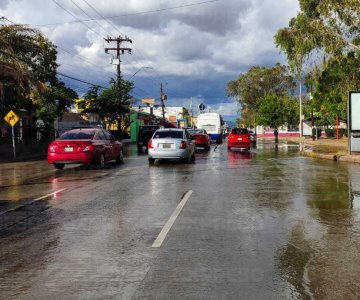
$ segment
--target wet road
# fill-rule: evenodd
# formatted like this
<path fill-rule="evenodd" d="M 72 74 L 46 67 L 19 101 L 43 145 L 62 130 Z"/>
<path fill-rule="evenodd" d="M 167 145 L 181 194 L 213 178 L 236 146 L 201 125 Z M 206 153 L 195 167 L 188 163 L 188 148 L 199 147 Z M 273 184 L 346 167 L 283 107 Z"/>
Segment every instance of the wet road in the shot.
<path fill-rule="evenodd" d="M 296 146 L 282 144 L 276 149 L 273 143 L 260 144 L 249 153 L 228 152 L 225 145 L 213 146 L 210 152 L 198 152 L 195 165 L 159 162 L 149 168 L 146 155 L 138 155 L 134 146 L 129 147 L 124 165 L 108 164 L 104 170 L 97 169 L 87 170 L 79 167 L 56 171 L 43 162 L 14 170 L 10 176 L 1 168 L 0 204 L 10 207 L 22 203 L 26 205 L 0 215 L 0 299 L 330 299 L 357 299 L 360 292 L 359 276 L 360 222 L 360 166 L 300 157 Z M 153 247 L 158 237 L 161 243 Z"/>

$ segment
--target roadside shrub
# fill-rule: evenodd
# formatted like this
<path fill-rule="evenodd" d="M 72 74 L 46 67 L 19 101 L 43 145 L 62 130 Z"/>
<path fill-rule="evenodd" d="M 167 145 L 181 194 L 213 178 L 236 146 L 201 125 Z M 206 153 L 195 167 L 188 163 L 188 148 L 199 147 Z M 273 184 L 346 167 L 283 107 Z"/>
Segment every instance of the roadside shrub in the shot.
<path fill-rule="evenodd" d="M 339 136 L 340 138 L 344 136 L 347 137 L 348 133 L 348 130 L 345 128 L 340 128 L 339 131 Z"/>
<path fill-rule="evenodd" d="M 317 139 L 319 139 L 321 135 L 322 131 L 322 129 L 323 128 L 319 127 L 318 126 L 317 131 L 316 130 L 316 128 L 312 128 L 312 136 L 316 136 L 316 132 L 317 132 Z"/>
<path fill-rule="evenodd" d="M 327 128 L 326 130 L 325 128 L 325 131 L 326 137 L 331 138 L 331 137 L 335 137 L 335 133 L 336 134 L 334 129 Z"/>

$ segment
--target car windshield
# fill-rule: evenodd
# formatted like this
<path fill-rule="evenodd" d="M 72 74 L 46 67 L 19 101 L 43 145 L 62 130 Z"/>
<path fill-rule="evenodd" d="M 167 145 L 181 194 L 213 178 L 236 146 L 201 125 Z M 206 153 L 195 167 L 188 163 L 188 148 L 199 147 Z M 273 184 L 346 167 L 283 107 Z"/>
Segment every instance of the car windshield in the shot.
<path fill-rule="evenodd" d="M 248 130 L 245 128 L 234 128 L 231 133 L 234 134 L 248 134 Z"/>
<path fill-rule="evenodd" d="M 191 134 L 202 134 L 205 132 L 201 129 L 192 129 L 187 131 Z"/>
<path fill-rule="evenodd" d="M 158 129 L 160 128 L 157 126 L 145 126 L 147 127 L 143 126 L 145 127 L 139 127 L 139 137 L 144 137 L 149 136 L 151 137 L 154 132 Z"/>
<path fill-rule="evenodd" d="M 92 139 L 94 135 L 94 131 L 76 131 L 74 132 L 67 132 L 61 135 L 59 139 L 62 140 L 81 140 Z"/>
<path fill-rule="evenodd" d="M 181 131 L 157 131 L 154 136 L 154 138 L 173 138 L 182 139 L 183 137 L 183 132 Z"/>

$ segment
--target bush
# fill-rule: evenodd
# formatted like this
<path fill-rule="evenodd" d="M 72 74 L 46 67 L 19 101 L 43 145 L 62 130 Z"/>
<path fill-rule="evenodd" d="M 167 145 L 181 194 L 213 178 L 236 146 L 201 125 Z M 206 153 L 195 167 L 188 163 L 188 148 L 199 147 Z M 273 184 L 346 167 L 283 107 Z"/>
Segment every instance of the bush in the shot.
<path fill-rule="evenodd" d="M 322 132 L 322 128 L 320 126 L 319 128 L 318 126 L 317 131 L 316 130 L 316 128 L 313 128 L 312 131 L 312 136 L 315 136 L 316 138 L 316 132 L 317 132 L 317 139 L 321 138 L 320 137 Z"/>
<path fill-rule="evenodd" d="M 336 130 L 328 128 L 326 129 L 325 130 L 326 137 L 331 138 L 331 137 L 335 137 L 336 132 L 334 131 Z"/>
<path fill-rule="evenodd" d="M 339 131 L 339 137 L 342 138 L 340 137 L 346 136 L 346 138 L 348 134 L 348 130 L 345 128 L 340 128 Z"/>

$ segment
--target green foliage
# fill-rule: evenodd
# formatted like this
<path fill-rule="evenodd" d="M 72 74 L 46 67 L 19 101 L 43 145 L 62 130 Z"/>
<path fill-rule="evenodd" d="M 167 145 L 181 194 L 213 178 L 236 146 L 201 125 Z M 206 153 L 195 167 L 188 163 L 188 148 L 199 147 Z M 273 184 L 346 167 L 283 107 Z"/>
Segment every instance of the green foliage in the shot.
<path fill-rule="evenodd" d="M 316 81 L 313 96 L 313 101 L 315 109 L 321 113 L 323 117 L 331 123 L 335 120 L 336 116 L 343 120 L 347 120 L 347 108 L 348 92 L 352 90 L 360 90 L 360 63 L 359 56 L 352 52 L 351 52 L 341 58 L 342 59 L 331 59 L 327 64 L 323 71 L 319 75 Z"/>
<path fill-rule="evenodd" d="M 228 82 L 227 87 L 227 94 L 230 96 L 235 97 L 242 107 L 241 112 L 241 117 L 239 120 L 240 124 L 247 127 L 254 127 L 257 125 L 262 124 L 258 116 L 259 109 L 265 97 L 269 95 L 273 95 L 281 97 L 292 93 L 295 86 L 293 77 L 290 75 L 287 67 L 280 64 L 276 64 L 272 68 L 268 68 L 257 66 L 252 67 L 248 72 L 240 75 L 238 79 Z"/>
<path fill-rule="evenodd" d="M 322 130 L 322 128 L 320 127 L 314 128 L 316 127 L 312 128 L 312 135 L 318 138 L 320 138 Z"/>
<path fill-rule="evenodd" d="M 325 129 L 325 131 L 326 137 L 333 138 L 331 137 L 335 137 L 335 129 L 329 128 Z"/>
<path fill-rule="evenodd" d="M 278 96 L 274 94 L 263 96 L 260 102 L 260 106 L 258 112 L 258 120 L 259 124 L 276 128 L 285 124 L 292 125 L 296 125 L 298 118 L 298 105 L 297 101 L 293 98 L 287 95 Z"/>
<path fill-rule="evenodd" d="M 346 136 L 347 138 L 348 134 L 348 130 L 345 128 L 340 128 L 339 131 L 339 136 L 340 138 L 344 136 Z"/>
<path fill-rule="evenodd" d="M 132 97 L 130 95 L 134 85 L 132 81 L 120 79 L 120 81 L 115 81 L 113 78 L 110 82 L 110 87 L 102 90 L 99 95 L 99 87 L 94 87 L 90 88 L 85 96 L 86 98 L 91 100 L 90 105 L 89 111 L 95 112 L 99 113 L 102 117 L 109 125 L 113 124 L 118 123 L 119 129 L 123 130 L 127 127 L 127 123 L 130 121 L 129 116 L 131 101 Z"/>
<path fill-rule="evenodd" d="M 304 65 L 309 59 L 313 59 L 316 63 L 312 70 L 306 77 L 306 84 L 312 94 L 313 98 L 308 104 L 310 105 L 308 111 L 317 111 L 323 119 L 323 124 L 333 124 L 337 116 L 346 121 L 347 100 L 349 91 L 359 89 L 360 23 L 360 5 L 359 0 L 299 0 L 300 8 L 298 15 L 290 20 L 288 27 L 280 29 L 275 36 L 275 44 L 286 53 L 289 65 L 299 78 Z"/>
<path fill-rule="evenodd" d="M 256 112 L 258 108 L 260 97 L 271 94 L 282 95 L 293 91 L 294 85 L 293 77 L 289 73 L 288 67 L 278 64 L 271 68 L 268 68 L 257 66 L 252 67 L 248 72 L 240 75 L 238 79 L 228 82 L 227 87 L 227 93 L 229 96 L 236 97 L 242 107 L 247 108 Z"/>
<path fill-rule="evenodd" d="M 66 87 L 63 82 L 58 81 L 56 74 L 58 64 L 56 63 L 57 55 L 56 47 L 38 31 L 29 27 L 15 24 L 16 25 L 0 25 L 0 99 L 2 103 L 0 107 L 0 113 L 3 114 L 10 109 L 26 109 L 29 114 L 33 111 L 37 111 L 39 116 L 43 119 L 46 128 L 51 128 L 56 117 L 62 114 L 72 101 L 77 96 L 74 91 Z"/>
<path fill-rule="evenodd" d="M 275 42 L 278 47 L 287 54 L 288 60 L 291 66 L 296 67 L 301 67 L 304 59 L 308 57 L 313 51 L 320 51 L 332 57 L 339 57 L 350 48 L 359 50 L 360 24 L 360 6 L 358 0 L 346 0 L 342 1 L 334 0 L 299 0 L 300 11 L 296 17 L 291 19 L 288 27 L 280 29 L 275 37 Z"/>

